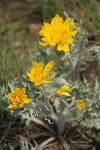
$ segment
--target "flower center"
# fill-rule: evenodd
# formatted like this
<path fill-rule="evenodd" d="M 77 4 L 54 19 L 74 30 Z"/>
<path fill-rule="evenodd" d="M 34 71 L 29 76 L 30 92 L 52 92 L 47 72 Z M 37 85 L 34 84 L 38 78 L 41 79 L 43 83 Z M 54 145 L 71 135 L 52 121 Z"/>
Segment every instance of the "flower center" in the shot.
<path fill-rule="evenodd" d="M 84 104 L 82 103 L 80 103 L 79 106 L 80 108 L 84 108 Z"/>
<path fill-rule="evenodd" d="M 43 81 L 44 77 L 42 73 L 38 72 L 37 72 L 34 77 L 35 80 L 39 83 L 41 83 Z"/>
<path fill-rule="evenodd" d="M 16 94 L 12 96 L 12 99 L 14 103 L 18 104 L 22 103 L 22 97 L 20 95 Z"/>
<path fill-rule="evenodd" d="M 62 31 L 57 32 L 55 33 L 55 37 L 54 37 L 57 44 L 61 43 L 63 41 L 62 36 L 63 38 L 63 35 Z"/>

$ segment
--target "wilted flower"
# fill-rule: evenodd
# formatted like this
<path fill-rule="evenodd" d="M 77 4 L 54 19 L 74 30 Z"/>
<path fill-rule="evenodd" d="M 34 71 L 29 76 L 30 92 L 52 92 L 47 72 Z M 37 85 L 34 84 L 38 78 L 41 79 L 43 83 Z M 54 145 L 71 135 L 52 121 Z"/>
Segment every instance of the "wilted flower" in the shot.
<path fill-rule="evenodd" d="M 54 62 L 52 61 L 50 61 L 44 68 L 44 66 L 42 62 L 36 63 L 38 62 L 34 62 L 33 61 L 32 66 L 29 74 L 29 72 L 26 73 L 29 78 L 31 82 L 33 82 L 35 86 L 39 86 L 44 83 L 51 83 L 51 80 L 49 80 L 55 76 L 55 74 L 51 75 L 53 76 L 47 77 L 47 76 L 51 71 L 54 66 Z"/>
<path fill-rule="evenodd" d="M 50 46 L 56 46 L 57 44 L 57 50 L 60 51 L 68 52 L 70 51 L 69 44 L 73 44 L 75 41 L 76 40 L 72 37 L 76 34 L 77 34 L 78 31 L 79 33 L 80 27 L 79 27 L 75 30 L 74 31 L 75 27 L 74 23 L 73 23 L 71 18 L 68 17 L 65 21 L 64 21 L 62 17 L 61 18 L 58 14 L 52 19 L 51 24 L 47 23 L 44 22 L 44 26 L 43 24 L 42 29 L 39 33 L 40 36 L 43 36 L 42 41 L 43 39 L 43 42 L 39 42 L 40 45 L 45 46 L 49 45 Z"/>
<path fill-rule="evenodd" d="M 85 109 L 85 105 L 84 100 L 78 100 L 76 104 L 76 108 L 80 111 L 80 110 L 84 110 Z"/>
<path fill-rule="evenodd" d="M 68 96 L 69 96 L 71 95 L 67 92 L 72 92 L 71 88 L 68 86 L 64 85 L 62 86 L 56 91 L 56 95 L 59 96 L 63 95 Z"/>
<path fill-rule="evenodd" d="M 12 92 L 8 94 L 8 98 L 10 99 L 11 103 L 8 107 L 10 109 L 12 109 L 16 107 L 22 108 L 24 104 L 30 103 L 32 100 L 31 98 L 27 98 L 26 91 L 26 89 L 24 88 L 16 88 L 16 89 L 12 91 Z"/>

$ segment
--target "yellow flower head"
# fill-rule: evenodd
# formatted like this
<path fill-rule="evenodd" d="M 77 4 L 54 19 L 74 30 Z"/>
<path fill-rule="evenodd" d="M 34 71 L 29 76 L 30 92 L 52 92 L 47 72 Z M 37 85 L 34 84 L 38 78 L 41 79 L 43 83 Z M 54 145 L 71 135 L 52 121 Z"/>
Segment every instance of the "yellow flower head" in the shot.
<path fill-rule="evenodd" d="M 69 46 L 67 45 L 72 44 L 76 41 L 75 40 L 73 37 L 76 33 L 77 34 L 78 31 L 79 33 L 80 27 L 78 27 L 75 31 L 74 27 L 75 29 L 75 26 L 72 21 L 71 18 L 68 17 L 65 21 L 64 21 L 62 17 L 61 18 L 58 14 L 52 19 L 51 24 L 47 23 L 44 22 L 44 26 L 42 26 L 42 30 L 39 33 L 40 36 L 43 36 L 42 39 L 43 42 L 39 42 L 40 45 L 45 46 L 49 45 L 50 46 L 56 46 L 57 44 L 57 50 L 60 51 L 69 52 L 70 50 Z"/>
<path fill-rule="evenodd" d="M 31 73 L 27 72 L 26 74 L 29 78 L 31 82 L 33 82 L 35 86 L 39 86 L 44 83 L 51 83 L 51 80 L 49 80 L 55 76 L 55 74 L 51 75 L 53 76 L 47 77 L 47 76 L 51 71 L 54 65 L 54 63 L 55 62 L 51 61 L 44 67 L 44 66 L 42 62 L 36 63 L 38 62 L 33 62 L 32 65 L 30 72 Z"/>
<path fill-rule="evenodd" d="M 69 96 L 71 95 L 67 92 L 72 92 L 71 88 L 68 86 L 64 85 L 62 86 L 56 91 L 56 95 L 59 96 L 63 95 L 68 96 Z"/>
<path fill-rule="evenodd" d="M 85 105 L 84 100 L 78 100 L 76 104 L 76 108 L 80 111 L 85 109 Z"/>
<path fill-rule="evenodd" d="M 16 88 L 16 89 L 12 91 L 12 92 L 8 94 L 8 98 L 10 99 L 11 103 L 8 107 L 10 109 L 16 108 L 17 107 L 22 108 L 24 103 L 25 104 L 32 102 L 31 101 L 33 100 L 29 98 L 28 99 L 26 93 L 26 89 L 24 88 Z"/>

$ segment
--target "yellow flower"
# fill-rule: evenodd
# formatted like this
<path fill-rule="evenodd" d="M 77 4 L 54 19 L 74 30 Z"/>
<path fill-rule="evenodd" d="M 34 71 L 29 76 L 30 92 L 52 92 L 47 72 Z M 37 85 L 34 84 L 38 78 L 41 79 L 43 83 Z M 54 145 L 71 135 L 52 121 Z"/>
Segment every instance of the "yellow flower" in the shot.
<path fill-rule="evenodd" d="M 56 91 L 56 95 L 59 96 L 63 95 L 68 96 L 69 96 L 71 95 L 67 92 L 72 92 L 71 88 L 68 86 L 64 85 L 62 86 Z"/>
<path fill-rule="evenodd" d="M 75 29 L 75 26 L 72 21 L 71 18 L 68 17 L 65 21 L 64 21 L 62 17 L 61 18 L 58 14 L 52 19 L 51 24 L 47 23 L 44 22 L 44 26 L 42 26 L 42 30 L 39 33 L 40 36 L 44 36 L 42 38 L 43 42 L 39 42 L 40 45 L 45 46 L 49 45 L 50 46 L 56 46 L 57 44 L 57 50 L 60 51 L 69 52 L 70 50 L 69 46 L 67 45 L 72 44 L 76 41 L 75 40 L 73 37 L 76 33 L 77 34 L 78 31 L 79 33 L 80 27 L 78 27 L 75 31 L 74 27 Z"/>
<path fill-rule="evenodd" d="M 51 83 L 50 79 L 54 77 L 55 75 L 54 73 L 52 76 L 48 77 L 47 76 L 51 71 L 54 65 L 54 63 L 55 62 L 51 61 L 44 67 L 44 66 L 42 62 L 36 63 L 38 62 L 33 62 L 32 65 L 30 72 L 31 73 L 27 72 L 26 73 L 26 74 L 29 78 L 31 82 L 33 82 L 35 86 L 39 86 L 44 83 Z"/>
<path fill-rule="evenodd" d="M 80 111 L 80 110 L 84 110 L 85 109 L 85 105 L 84 100 L 78 100 L 76 104 L 76 108 Z"/>
<path fill-rule="evenodd" d="M 30 103 L 32 100 L 33 99 L 27 98 L 26 91 L 26 89 L 24 88 L 16 88 L 16 89 L 12 91 L 12 92 L 8 94 L 8 98 L 10 99 L 11 103 L 8 107 L 10 109 L 12 109 L 16 107 L 22 108 L 24 104 Z"/>

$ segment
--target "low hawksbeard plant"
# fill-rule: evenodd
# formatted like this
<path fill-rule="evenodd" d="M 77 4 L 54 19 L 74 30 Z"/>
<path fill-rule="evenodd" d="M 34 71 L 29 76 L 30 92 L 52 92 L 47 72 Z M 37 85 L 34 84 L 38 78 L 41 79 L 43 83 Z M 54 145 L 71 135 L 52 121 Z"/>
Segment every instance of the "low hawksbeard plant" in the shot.
<path fill-rule="evenodd" d="M 3 95 L 2 100 L 6 101 L 8 108 L 11 112 L 20 116 L 24 119 L 29 127 L 31 121 L 44 128 L 50 133 L 49 138 L 45 140 L 38 143 L 38 140 L 34 139 L 37 143 L 32 149 L 37 150 L 45 149 L 49 144 L 55 140 L 60 140 L 65 150 L 70 150 L 70 139 L 73 139 L 72 132 L 69 136 L 71 130 L 71 132 L 77 131 L 80 136 L 84 140 L 86 140 L 86 137 L 80 127 L 90 127 L 91 125 L 98 129 L 100 128 L 100 126 L 93 124 L 93 120 L 97 119 L 98 122 L 99 118 L 100 112 L 99 105 L 100 107 L 100 88 L 98 78 L 95 81 L 92 94 L 91 93 L 91 86 L 84 76 L 81 82 L 80 77 L 81 72 L 86 68 L 84 66 L 82 69 L 82 64 L 87 62 L 87 59 L 91 61 L 100 59 L 100 46 L 88 47 L 86 46 L 88 41 L 87 38 L 87 33 L 82 27 L 81 23 L 75 23 L 73 19 L 66 16 L 65 20 L 57 14 L 51 21 L 51 23 L 44 22 L 42 28 L 39 32 L 39 35 L 42 37 L 41 42 L 38 43 L 38 48 L 37 53 L 34 57 L 31 53 L 30 58 L 32 62 L 32 65 L 28 67 L 24 76 L 20 79 L 16 79 L 9 83 L 8 84 L 8 89 L 6 86 L 6 92 L 4 92 L 4 97 Z"/>

